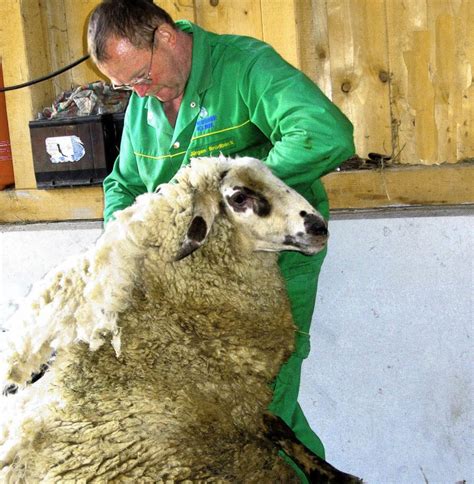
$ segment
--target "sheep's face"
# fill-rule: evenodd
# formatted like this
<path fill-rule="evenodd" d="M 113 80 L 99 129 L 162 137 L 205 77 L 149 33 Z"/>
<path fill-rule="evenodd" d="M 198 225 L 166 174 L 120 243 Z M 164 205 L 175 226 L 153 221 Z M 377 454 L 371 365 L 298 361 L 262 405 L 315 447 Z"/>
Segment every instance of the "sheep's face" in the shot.
<path fill-rule="evenodd" d="M 323 218 L 304 198 L 281 181 L 260 161 L 252 158 L 241 158 L 235 160 L 220 158 L 219 196 L 197 194 L 194 201 L 193 217 L 187 231 L 186 237 L 176 258 L 182 259 L 201 246 L 207 237 L 215 217 L 221 214 L 229 219 L 245 245 L 255 251 L 278 251 L 289 250 L 298 251 L 309 255 L 317 253 L 324 248 L 328 237 L 327 224 Z M 205 165 L 206 159 L 195 160 Z"/>
<path fill-rule="evenodd" d="M 315 254 L 324 248 L 328 237 L 327 224 L 321 215 L 300 195 L 278 179 L 271 172 L 264 164 L 256 160 L 243 158 L 248 162 L 242 165 L 234 166 L 224 174 L 220 190 L 222 197 L 222 205 L 226 214 L 232 221 L 234 226 L 246 236 L 253 245 L 254 250 L 269 251 L 296 250 L 306 254 Z"/>

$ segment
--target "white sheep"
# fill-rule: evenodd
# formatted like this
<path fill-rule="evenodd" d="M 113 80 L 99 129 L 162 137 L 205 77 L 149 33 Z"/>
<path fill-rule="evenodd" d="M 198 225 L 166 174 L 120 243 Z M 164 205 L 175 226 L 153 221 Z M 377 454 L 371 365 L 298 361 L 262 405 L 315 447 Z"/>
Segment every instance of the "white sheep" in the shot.
<path fill-rule="evenodd" d="M 263 415 L 272 397 L 270 383 L 292 350 L 295 330 L 285 291 L 278 271 L 276 250 L 296 250 L 312 255 L 324 247 L 327 236 L 325 220 L 300 196 L 272 175 L 262 162 L 249 158 L 233 160 L 222 158 L 197 159 L 179 172 L 175 183 L 161 186 L 158 192 L 139 196 L 134 205 L 118 213 L 92 249 L 67 261 L 37 284 L 11 324 L 1 352 L 0 382 L 21 384 L 19 392 L 0 399 L 0 480 L 8 482 L 298 482 L 293 471 L 278 456 L 278 448 L 267 436 Z M 45 375 L 33 385 L 24 385 L 33 373 L 49 360 L 53 351 L 57 354 Z M 276 439 L 285 448 L 285 439 L 281 431 Z"/>

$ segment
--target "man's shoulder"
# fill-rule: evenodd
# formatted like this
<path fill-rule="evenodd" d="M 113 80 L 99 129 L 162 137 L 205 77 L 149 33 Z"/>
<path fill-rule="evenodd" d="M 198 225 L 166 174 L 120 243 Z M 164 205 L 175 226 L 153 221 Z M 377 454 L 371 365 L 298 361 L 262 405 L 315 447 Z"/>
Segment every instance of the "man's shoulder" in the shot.
<path fill-rule="evenodd" d="M 257 58 L 266 54 L 272 55 L 276 54 L 272 46 L 262 40 L 249 36 L 234 34 L 221 34 L 209 31 L 202 27 L 188 21 L 178 21 L 177 23 L 179 28 L 187 32 L 192 32 L 199 40 L 196 44 L 202 49 L 206 49 L 206 45 L 210 47 L 212 57 L 215 62 L 224 58 L 226 64 L 233 61 L 241 65 L 250 64 Z"/>
<path fill-rule="evenodd" d="M 261 55 L 273 51 L 273 48 L 265 42 L 256 38 L 242 35 L 232 34 L 220 34 L 208 33 L 209 37 L 209 41 L 213 52 L 214 52 L 218 55 L 222 55 L 245 63 L 250 62 Z"/>
<path fill-rule="evenodd" d="M 239 52 L 243 55 L 249 55 L 247 54 L 256 55 L 265 51 L 271 50 L 273 49 L 270 45 L 263 41 L 252 37 L 241 35 L 226 34 L 222 34 L 217 36 L 218 42 L 223 45 L 237 52 Z"/>

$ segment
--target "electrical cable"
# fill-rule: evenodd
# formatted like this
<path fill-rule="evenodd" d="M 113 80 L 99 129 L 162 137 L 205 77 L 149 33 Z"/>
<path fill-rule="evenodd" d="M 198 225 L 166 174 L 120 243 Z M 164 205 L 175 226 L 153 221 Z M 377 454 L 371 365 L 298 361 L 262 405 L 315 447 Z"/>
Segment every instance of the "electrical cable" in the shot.
<path fill-rule="evenodd" d="M 0 88 L 0 92 L 5 92 L 7 91 L 19 89 L 30 86 L 43 81 L 47 80 L 60 74 L 72 68 L 88 59 L 91 55 L 86 55 L 72 63 L 60 69 L 42 77 L 20 84 L 6 87 Z"/>

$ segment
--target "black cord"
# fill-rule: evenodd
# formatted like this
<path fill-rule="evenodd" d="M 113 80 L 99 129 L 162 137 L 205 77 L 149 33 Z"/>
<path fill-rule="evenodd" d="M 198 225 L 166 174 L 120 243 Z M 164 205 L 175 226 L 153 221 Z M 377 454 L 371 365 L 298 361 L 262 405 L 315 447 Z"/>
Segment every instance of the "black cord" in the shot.
<path fill-rule="evenodd" d="M 47 80 L 60 74 L 72 68 L 88 59 L 91 56 L 86 55 L 81 58 L 63 68 L 60 69 L 48 75 L 20 84 L 1 88 L 0 87 L 0 92 L 5 92 L 7 91 L 19 89 L 30 86 L 43 81 Z"/>

